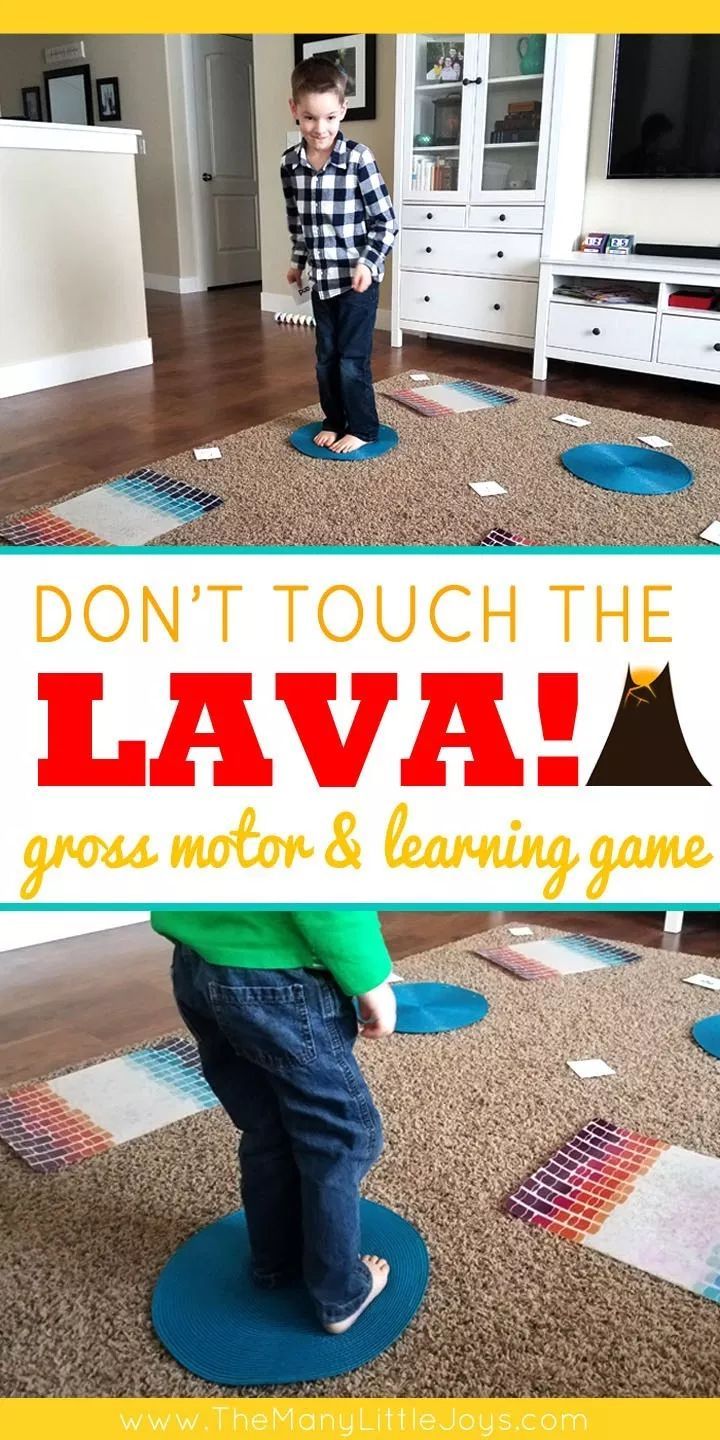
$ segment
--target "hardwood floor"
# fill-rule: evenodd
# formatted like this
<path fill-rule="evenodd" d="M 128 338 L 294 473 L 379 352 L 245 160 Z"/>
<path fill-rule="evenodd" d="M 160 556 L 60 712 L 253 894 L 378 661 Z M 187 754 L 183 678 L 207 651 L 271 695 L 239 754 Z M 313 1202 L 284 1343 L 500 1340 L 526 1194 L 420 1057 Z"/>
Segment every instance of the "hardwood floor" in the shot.
<path fill-rule="evenodd" d="M 259 287 L 252 285 L 180 297 L 148 291 L 149 324 L 155 352 L 155 365 L 0 401 L 0 514 L 56 500 L 66 493 L 209 440 L 216 439 L 313 402 L 316 397 L 312 334 L 275 324 L 272 315 L 261 312 Z M 547 383 L 532 382 L 530 353 L 434 340 L 411 339 L 400 349 L 391 349 L 387 332 L 377 333 L 373 373 L 378 380 L 408 368 L 429 368 L 555 396 L 565 401 L 583 401 L 701 425 L 718 425 L 716 387 L 553 362 Z"/>
<path fill-rule="evenodd" d="M 86 1063 L 112 1050 L 139 1043 L 180 1027 L 168 979 L 170 946 L 145 923 L 0 954 L 0 1088 L 34 1078 L 55 1069 Z M 688 912 L 681 935 L 664 935 L 662 912 L 537 913 L 393 911 L 382 915 L 383 928 L 392 956 L 398 963 L 408 955 L 509 922 L 537 923 L 714 959 L 720 956 L 720 913 Z"/>

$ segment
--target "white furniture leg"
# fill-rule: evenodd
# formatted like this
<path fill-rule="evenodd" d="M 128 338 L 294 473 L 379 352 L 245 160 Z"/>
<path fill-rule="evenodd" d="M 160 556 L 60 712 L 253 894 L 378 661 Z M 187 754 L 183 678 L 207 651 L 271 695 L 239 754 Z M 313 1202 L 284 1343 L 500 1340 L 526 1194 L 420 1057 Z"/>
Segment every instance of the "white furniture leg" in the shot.
<path fill-rule="evenodd" d="M 681 932 L 683 923 L 684 913 L 682 910 L 665 911 L 665 916 L 664 929 L 665 933 L 677 934 Z"/>

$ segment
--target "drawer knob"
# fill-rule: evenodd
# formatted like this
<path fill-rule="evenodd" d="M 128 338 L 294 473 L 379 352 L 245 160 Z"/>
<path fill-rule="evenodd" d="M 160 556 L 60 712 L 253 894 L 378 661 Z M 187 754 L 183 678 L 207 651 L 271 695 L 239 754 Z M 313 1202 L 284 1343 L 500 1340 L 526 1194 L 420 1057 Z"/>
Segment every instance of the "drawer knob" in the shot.
<path fill-rule="evenodd" d="M 433 217 L 433 212 L 427 212 L 426 218 L 431 221 Z"/>
<path fill-rule="evenodd" d="M 426 248 L 426 253 L 431 255 L 432 251 L 432 247 L 428 246 Z"/>
<path fill-rule="evenodd" d="M 497 252 L 497 258 L 504 258 L 504 252 L 501 250 Z"/>
<path fill-rule="evenodd" d="M 474 83 L 468 77 L 464 77 L 462 82 L 463 86 L 467 86 L 472 83 Z"/>
<path fill-rule="evenodd" d="M 507 219 L 506 214 L 502 213 L 499 216 L 499 221 L 503 222 Z"/>
<path fill-rule="evenodd" d="M 424 298 L 425 302 L 428 303 L 430 302 L 430 297 L 429 295 L 425 295 Z"/>
<path fill-rule="evenodd" d="M 595 326 L 592 330 L 592 334 L 595 336 L 600 336 L 601 332 L 600 328 L 596 327 Z"/>
<path fill-rule="evenodd" d="M 494 311 L 499 311 L 501 308 L 501 304 L 496 302 L 493 307 Z"/>
<path fill-rule="evenodd" d="M 715 343 L 713 347 L 714 351 L 719 352 L 720 352 L 720 343 Z"/>

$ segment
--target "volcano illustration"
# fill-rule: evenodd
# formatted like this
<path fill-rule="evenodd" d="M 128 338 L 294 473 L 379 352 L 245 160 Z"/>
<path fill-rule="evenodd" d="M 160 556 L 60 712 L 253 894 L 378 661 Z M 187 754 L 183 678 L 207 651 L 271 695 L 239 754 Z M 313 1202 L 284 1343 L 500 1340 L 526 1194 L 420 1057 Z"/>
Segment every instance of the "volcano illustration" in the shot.
<path fill-rule="evenodd" d="M 619 785 L 672 786 L 709 784 L 696 765 L 687 747 L 677 714 L 668 663 L 659 673 L 647 668 L 629 667 L 621 699 L 607 739 L 587 784 L 609 786 Z"/>

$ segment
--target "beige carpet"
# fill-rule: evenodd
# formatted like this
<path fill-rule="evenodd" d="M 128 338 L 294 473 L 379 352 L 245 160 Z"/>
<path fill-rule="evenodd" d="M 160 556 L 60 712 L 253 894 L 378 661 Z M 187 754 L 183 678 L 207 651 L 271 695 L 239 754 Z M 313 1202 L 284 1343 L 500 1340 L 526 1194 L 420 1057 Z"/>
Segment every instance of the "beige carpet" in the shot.
<path fill-rule="evenodd" d="M 286 437 L 294 427 L 320 414 L 312 408 L 221 439 L 222 460 L 198 463 L 190 451 L 160 459 L 149 455 L 146 462 L 223 496 L 226 503 L 203 519 L 176 530 L 152 544 L 211 545 L 474 545 L 492 526 L 513 530 L 538 545 L 704 545 L 698 535 L 720 512 L 720 431 L 523 393 L 516 404 L 450 418 L 426 419 L 383 397 L 384 393 L 411 383 L 408 372 L 378 384 L 380 419 L 399 430 L 400 446 L 374 462 L 330 463 L 303 457 L 290 447 Z M 561 451 L 579 443 L 602 442 L 632 443 L 638 434 L 659 433 L 673 443 L 673 452 L 695 471 L 695 484 L 686 491 L 664 497 L 641 497 L 606 493 L 571 476 L 559 462 Z M 507 487 L 507 495 L 481 499 L 468 489 L 468 481 L 494 479 Z M 552 423 L 552 416 L 569 411 L 592 421 L 582 431 Z M 298 363 L 313 366 L 310 349 Z"/>
<path fill-rule="evenodd" d="M 464 941 L 401 962 L 404 978 L 440 977 L 480 987 L 492 1004 L 488 1018 L 476 1028 L 435 1037 L 402 1037 L 361 1048 L 361 1059 L 385 1119 L 387 1150 L 367 1183 L 368 1193 L 412 1218 L 428 1241 L 433 1271 L 422 1311 L 393 1348 L 361 1371 L 322 1384 L 277 1392 L 331 1396 L 714 1395 L 717 1391 L 718 1307 L 671 1285 L 509 1218 L 500 1209 L 507 1191 L 586 1121 L 598 1115 L 681 1145 L 720 1155 L 719 1066 L 692 1043 L 688 1033 L 693 1021 L 718 1009 L 717 996 L 679 983 L 681 977 L 708 966 L 696 958 L 642 949 L 642 964 L 547 984 L 523 982 L 468 954 L 474 942 Z M 2 1265 L 0 1300 L 4 1339 L 0 1355 L 3 1393 L 21 1395 L 228 1395 L 186 1373 L 162 1350 L 149 1325 L 152 1282 L 169 1255 L 193 1231 L 237 1206 L 233 1128 L 220 1111 L 195 1116 L 53 1177 L 39 1177 L 1 1147 Z M 616 1078 L 582 1082 L 566 1070 L 566 1059 L 597 1055 L 618 1068 Z M 482 935 L 489 944 L 507 931 Z"/>

